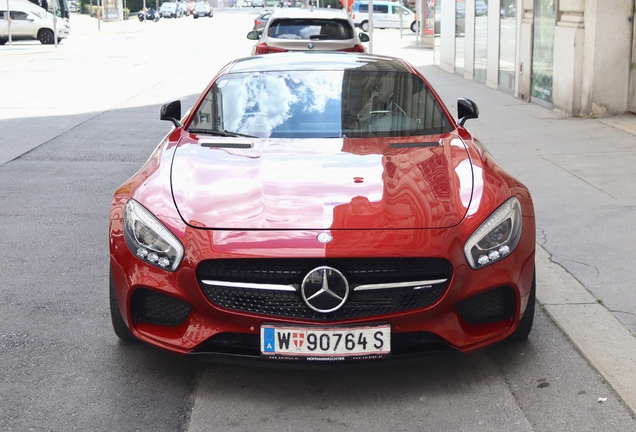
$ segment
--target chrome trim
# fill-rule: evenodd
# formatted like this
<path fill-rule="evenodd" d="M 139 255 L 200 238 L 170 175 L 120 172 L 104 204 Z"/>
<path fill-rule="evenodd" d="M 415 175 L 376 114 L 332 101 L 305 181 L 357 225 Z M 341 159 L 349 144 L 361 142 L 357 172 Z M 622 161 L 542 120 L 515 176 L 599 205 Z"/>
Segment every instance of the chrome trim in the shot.
<path fill-rule="evenodd" d="M 238 288 L 257 289 L 261 290 L 282 291 L 286 291 L 295 292 L 296 288 L 290 285 L 268 284 L 251 283 L 239 282 L 231 282 L 211 280 L 201 280 L 202 283 L 206 285 L 212 285 L 229 287 L 234 288 Z"/>
<path fill-rule="evenodd" d="M 413 289 L 421 289 L 430 287 L 430 286 L 446 282 L 449 279 L 436 279 L 438 280 L 416 281 L 410 282 L 392 283 L 374 284 L 360 285 L 354 288 L 354 291 L 363 291 L 383 289 L 403 288 L 408 287 L 413 287 Z"/>

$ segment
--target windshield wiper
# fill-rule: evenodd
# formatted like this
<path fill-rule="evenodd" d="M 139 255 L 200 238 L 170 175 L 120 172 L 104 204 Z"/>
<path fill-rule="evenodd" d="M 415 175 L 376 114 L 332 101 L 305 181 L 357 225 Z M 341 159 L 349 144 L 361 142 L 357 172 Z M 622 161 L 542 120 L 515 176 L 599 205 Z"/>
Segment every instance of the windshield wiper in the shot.
<path fill-rule="evenodd" d="M 193 128 L 188 130 L 191 133 L 208 134 L 208 135 L 228 137 L 238 137 L 257 138 L 256 136 L 223 130 L 217 130 L 199 129 Z"/>

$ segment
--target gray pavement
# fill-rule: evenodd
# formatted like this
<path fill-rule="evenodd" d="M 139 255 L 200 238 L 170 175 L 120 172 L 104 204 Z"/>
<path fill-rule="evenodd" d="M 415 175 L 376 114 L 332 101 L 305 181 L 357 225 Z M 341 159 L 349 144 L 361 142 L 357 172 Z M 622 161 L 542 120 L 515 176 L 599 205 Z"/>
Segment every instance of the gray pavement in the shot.
<path fill-rule="evenodd" d="M 432 51 L 418 48 L 408 40 L 401 46 L 392 45 L 392 54 L 409 60 L 426 76 L 454 113 L 457 97 L 467 97 L 475 101 L 480 109 L 480 119 L 468 121 L 467 126 L 486 146 L 499 163 L 529 187 L 534 198 L 537 223 L 537 296 L 542 307 L 630 408 L 632 413 L 636 412 L 636 290 L 635 282 L 636 234 L 634 219 L 636 209 L 636 116 L 631 114 L 598 119 L 571 118 L 536 105 L 528 104 L 508 94 L 442 71 L 426 62 L 432 58 Z M 376 53 L 387 49 L 377 45 Z"/>
<path fill-rule="evenodd" d="M 442 71 L 433 65 L 432 51 L 416 45 L 412 34 L 394 32 L 374 41 L 374 52 L 402 57 L 414 64 L 434 86 L 454 113 L 457 97 L 469 97 L 480 107 L 480 118 L 467 123 L 468 128 L 480 139 L 499 162 L 530 188 L 534 198 L 537 221 L 537 258 L 538 298 L 542 307 L 631 410 L 636 414 L 636 308 L 635 283 L 636 234 L 633 218 L 636 214 L 636 116 L 629 115 L 597 119 L 568 118 L 539 106 L 525 103 L 511 95 Z M 83 34 L 82 42 L 66 41 L 57 48 L 20 44 L 0 49 L 0 73 L 6 79 L 0 85 L 0 118 L 4 126 L 0 134 L 0 166 L 112 107 L 128 107 L 131 91 L 119 85 L 126 72 L 126 65 L 106 82 L 91 82 L 85 78 L 94 68 L 110 67 L 119 61 L 116 51 L 93 52 L 92 38 L 97 38 L 100 32 L 109 32 L 124 40 L 130 32 L 155 31 L 152 23 L 103 23 L 99 31 L 95 20 L 73 16 L 73 35 Z M 172 75 L 152 68 L 140 53 L 140 60 L 134 67 L 147 71 L 147 79 L 139 85 L 135 103 L 159 104 L 170 98 L 196 94 L 209 77 L 195 76 L 183 81 L 168 80 Z M 51 76 L 46 74 L 46 62 L 70 59 L 72 65 L 65 74 Z M 34 86 L 16 89 L 6 82 L 15 74 L 32 74 Z M 56 115 L 57 121 L 43 128 L 31 125 L 33 117 Z M 144 55 L 159 55 L 159 45 Z M 228 52 L 228 59 L 243 54 Z"/>

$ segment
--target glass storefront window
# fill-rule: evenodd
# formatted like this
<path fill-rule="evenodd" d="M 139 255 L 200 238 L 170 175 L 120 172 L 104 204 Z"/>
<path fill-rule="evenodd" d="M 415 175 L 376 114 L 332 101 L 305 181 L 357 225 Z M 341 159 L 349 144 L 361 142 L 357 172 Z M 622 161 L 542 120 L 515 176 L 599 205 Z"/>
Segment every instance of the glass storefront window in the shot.
<path fill-rule="evenodd" d="M 556 22 L 556 15 L 555 0 L 534 0 L 534 25 L 532 75 L 531 95 L 535 102 L 544 102 L 551 107 L 552 101 L 553 58 L 554 46 L 554 29 Z"/>
<path fill-rule="evenodd" d="M 455 23 L 455 72 L 463 77 L 464 71 L 465 45 L 465 25 L 466 5 L 465 0 L 457 0 L 456 4 L 455 13 L 456 18 Z"/>
<path fill-rule="evenodd" d="M 500 32 L 500 48 L 499 71 L 499 87 L 506 90 L 514 91 L 515 81 L 516 42 L 517 25 L 516 14 L 516 0 L 501 0 L 501 7 Z"/>
<path fill-rule="evenodd" d="M 483 0 L 476 0 L 475 5 L 475 35 L 474 58 L 474 80 L 485 83 L 487 78 L 487 45 L 488 21 L 487 6 Z"/>
<path fill-rule="evenodd" d="M 440 36 L 441 10 L 441 0 L 427 0 L 428 10 L 432 12 L 434 20 L 434 64 L 439 66 L 441 63 L 441 40 Z"/>

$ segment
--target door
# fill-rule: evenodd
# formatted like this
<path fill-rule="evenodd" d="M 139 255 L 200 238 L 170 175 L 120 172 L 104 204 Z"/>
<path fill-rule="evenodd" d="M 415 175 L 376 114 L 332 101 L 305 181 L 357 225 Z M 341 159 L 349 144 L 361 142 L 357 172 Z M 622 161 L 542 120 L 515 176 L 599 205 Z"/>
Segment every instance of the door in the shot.
<path fill-rule="evenodd" d="M 404 30 L 404 28 L 409 29 L 413 19 L 411 12 L 406 8 L 399 4 L 391 5 L 391 10 L 387 17 L 387 25 L 390 21 L 390 28 L 400 28 L 400 24 Z M 402 15 L 400 18 L 400 12 Z"/>
<path fill-rule="evenodd" d="M 373 15 L 373 24 L 374 28 L 386 28 L 391 26 L 391 22 L 389 18 L 389 4 L 377 4 L 379 5 L 374 4 L 373 7 L 374 12 Z"/>
<path fill-rule="evenodd" d="M 26 12 L 18 11 L 10 11 L 12 21 L 11 25 L 12 35 L 17 37 L 34 36 L 36 32 L 35 28 L 34 19 L 33 17 L 28 15 Z"/>

